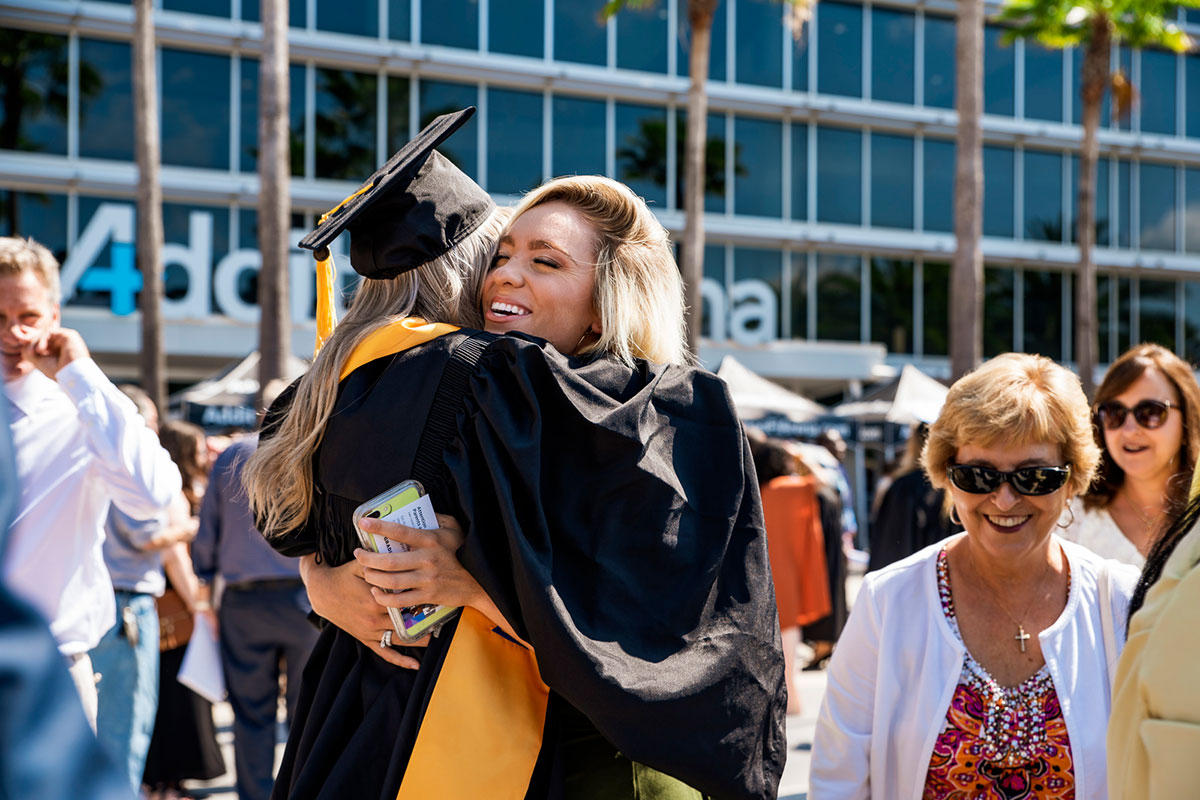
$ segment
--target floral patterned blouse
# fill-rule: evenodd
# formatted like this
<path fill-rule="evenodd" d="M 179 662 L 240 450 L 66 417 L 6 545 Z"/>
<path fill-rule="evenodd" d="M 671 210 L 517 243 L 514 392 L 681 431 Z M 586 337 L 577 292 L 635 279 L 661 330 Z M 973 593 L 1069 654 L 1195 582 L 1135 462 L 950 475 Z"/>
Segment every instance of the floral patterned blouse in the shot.
<path fill-rule="evenodd" d="M 929 800 L 1062 800 L 1075 797 L 1073 765 L 1067 728 L 1052 679 L 1046 665 L 1016 687 L 1001 687 L 967 651 L 960 679 L 947 712 L 945 726 L 936 741 L 925 782 L 923 797 Z M 947 555 L 944 549 L 939 553 L 937 564 L 938 589 L 944 614 L 956 636 L 961 637 L 950 591 Z"/>

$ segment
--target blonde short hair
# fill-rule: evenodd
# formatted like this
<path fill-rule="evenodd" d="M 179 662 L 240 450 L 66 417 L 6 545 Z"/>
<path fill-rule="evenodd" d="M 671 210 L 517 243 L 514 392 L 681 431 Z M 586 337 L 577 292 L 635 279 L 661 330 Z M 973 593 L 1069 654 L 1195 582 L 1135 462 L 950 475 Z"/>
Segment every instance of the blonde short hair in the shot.
<path fill-rule="evenodd" d="M 30 238 L 13 236 L 0 238 L 0 276 L 18 276 L 26 272 L 31 272 L 36 276 L 47 290 L 51 303 L 59 304 L 61 292 L 59 277 L 59 265 L 57 260 L 48 248 Z"/>
<path fill-rule="evenodd" d="M 554 179 L 529 192 L 516 207 L 509 225 L 531 208 L 551 202 L 563 202 L 577 209 L 594 227 L 597 239 L 594 305 L 599 315 L 602 329 L 598 340 L 579 350 L 579 356 L 603 351 L 630 365 L 636 357 L 659 363 L 688 363 L 691 358 L 686 346 L 682 282 L 667 232 L 642 199 L 624 184 L 603 176 L 574 176 Z"/>
<path fill-rule="evenodd" d="M 1078 378 L 1075 374 L 1046 357 L 1020 353 L 1009 353 L 995 357 L 952 384 L 937 420 L 931 426 L 921 462 L 935 488 L 947 488 L 947 471 L 964 442 L 979 445 L 1048 443 L 1059 445 L 1066 464 L 1071 465 L 1071 476 L 1066 486 L 1071 497 L 1082 492 L 1091 484 L 1101 454 L 1093 439 L 1090 409 Z"/>

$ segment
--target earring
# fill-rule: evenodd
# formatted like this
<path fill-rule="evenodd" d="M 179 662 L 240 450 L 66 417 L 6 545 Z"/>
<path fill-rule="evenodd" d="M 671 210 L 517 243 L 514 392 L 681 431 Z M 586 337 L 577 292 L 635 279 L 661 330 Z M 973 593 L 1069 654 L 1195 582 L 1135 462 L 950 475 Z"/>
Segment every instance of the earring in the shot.
<path fill-rule="evenodd" d="M 965 527 L 962 522 L 960 518 L 957 517 L 957 510 L 956 506 L 952 504 L 948 515 L 951 522 L 961 527 Z"/>
<path fill-rule="evenodd" d="M 1068 503 L 1067 511 L 1070 516 L 1069 521 L 1064 525 L 1061 521 L 1056 526 L 1063 529 L 1069 529 L 1075 522 L 1075 516 L 1072 504 Z"/>
<path fill-rule="evenodd" d="M 589 326 L 583 333 L 572 351 L 569 355 L 573 355 L 577 354 L 589 336 L 594 336 L 599 337 L 599 333 Z"/>

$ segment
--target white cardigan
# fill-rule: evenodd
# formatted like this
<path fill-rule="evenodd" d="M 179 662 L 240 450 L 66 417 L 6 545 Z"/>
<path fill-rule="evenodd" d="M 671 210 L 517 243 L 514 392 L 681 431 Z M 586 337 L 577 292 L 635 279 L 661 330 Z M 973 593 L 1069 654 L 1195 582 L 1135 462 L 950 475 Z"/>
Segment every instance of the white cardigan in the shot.
<path fill-rule="evenodd" d="M 943 614 L 937 590 L 936 561 L 945 542 L 934 544 L 903 560 L 867 575 L 828 668 L 828 684 L 817 721 L 810 775 L 810 799 L 853 798 L 921 798 L 935 740 L 944 728 L 947 710 L 960 678 L 966 651 Z M 1106 799 L 1105 727 L 1111 706 L 1109 664 L 1105 651 L 1097 582 L 1103 567 L 1108 569 L 1116 647 L 1123 646 L 1128 602 L 1139 573 L 1133 567 L 1101 559 L 1086 548 L 1057 538 L 1067 556 L 1071 577 L 1067 607 L 1056 621 L 1038 636 L 1061 705 L 1070 741 L 1077 798 Z"/>

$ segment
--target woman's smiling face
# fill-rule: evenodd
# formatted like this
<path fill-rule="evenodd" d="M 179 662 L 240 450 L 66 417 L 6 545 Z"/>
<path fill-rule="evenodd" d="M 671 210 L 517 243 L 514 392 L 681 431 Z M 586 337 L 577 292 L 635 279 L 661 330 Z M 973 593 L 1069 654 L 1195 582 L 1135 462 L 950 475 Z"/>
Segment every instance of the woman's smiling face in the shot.
<path fill-rule="evenodd" d="M 1176 389 L 1163 373 L 1150 366 L 1123 392 L 1112 399 L 1131 409 L 1144 400 L 1156 400 L 1176 406 L 1167 412 L 1164 424 L 1157 428 L 1147 428 L 1137 424 L 1133 414 L 1127 414 L 1123 424 L 1115 429 L 1103 428 L 1105 447 L 1114 462 L 1130 477 L 1141 480 L 1165 480 L 1178 470 L 1178 457 L 1184 436 L 1182 412 L 1178 407 L 1181 401 Z"/>
<path fill-rule="evenodd" d="M 600 333 L 600 319 L 593 302 L 595 284 L 596 234 L 591 224 L 577 209 L 560 200 L 533 207 L 512 221 L 499 243 L 497 254 L 484 282 L 482 296 L 486 331 L 497 333 L 519 331 L 545 339 L 562 353 L 573 354 L 588 333 Z"/>

